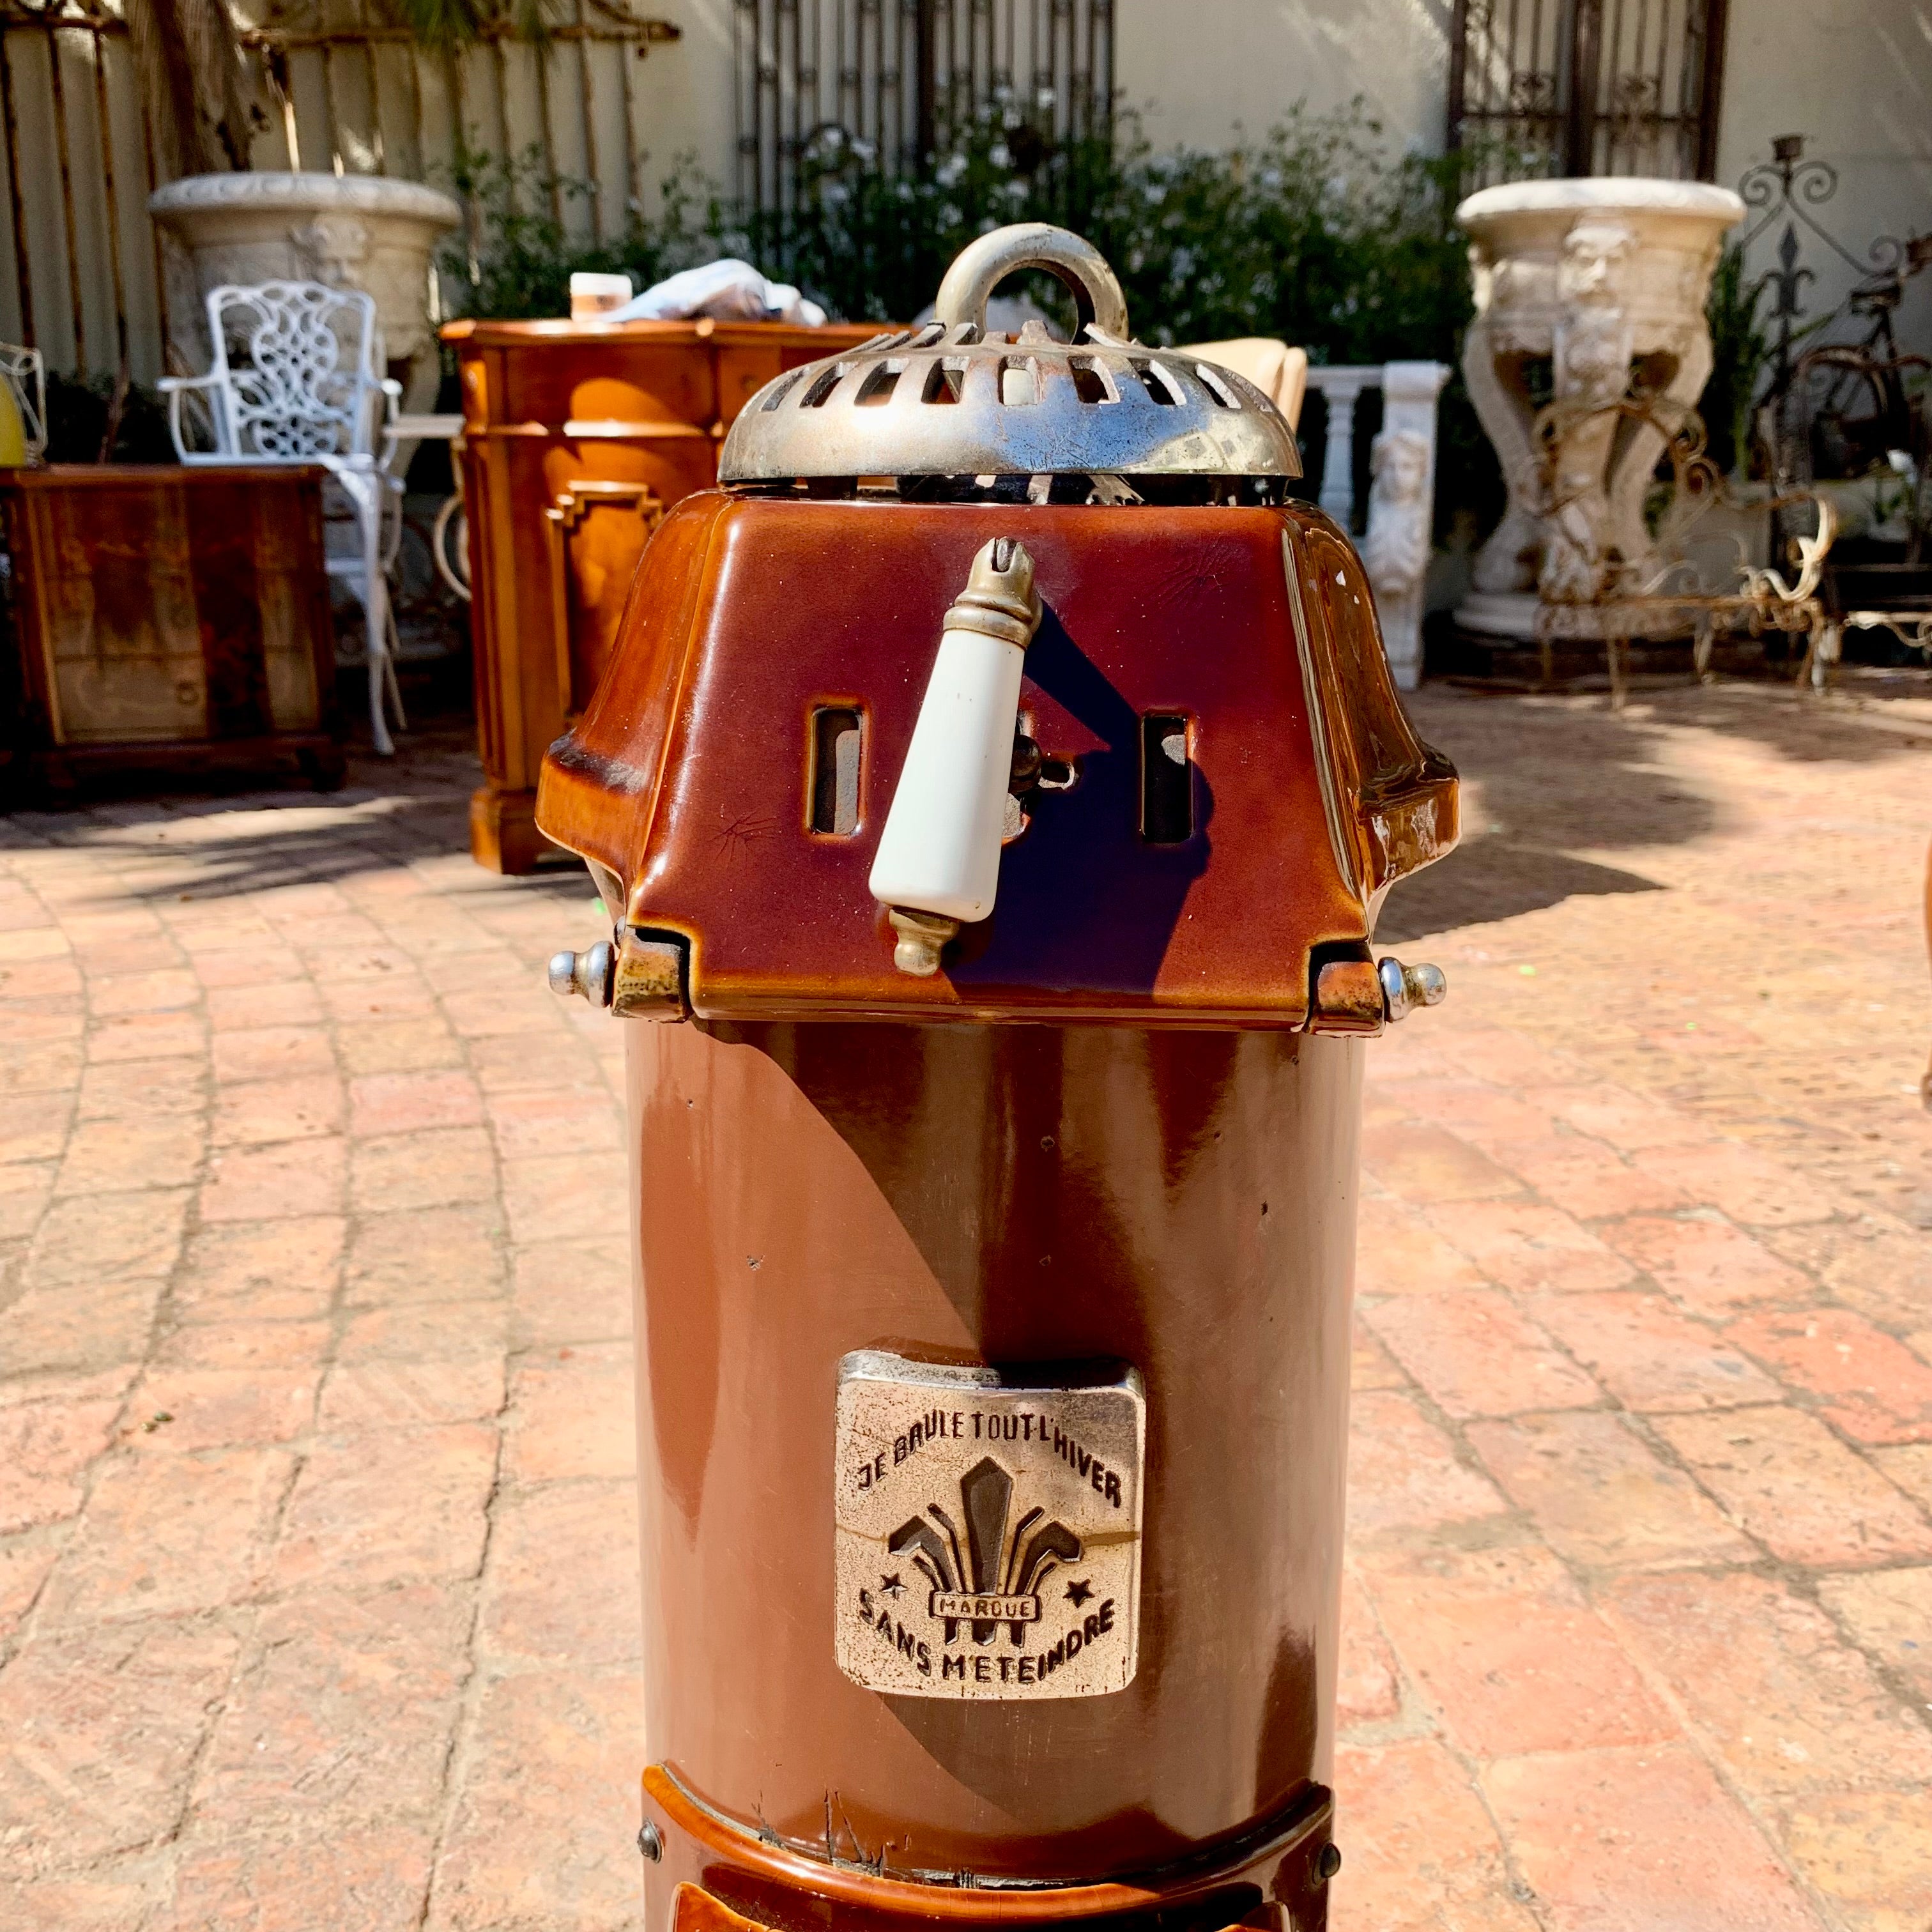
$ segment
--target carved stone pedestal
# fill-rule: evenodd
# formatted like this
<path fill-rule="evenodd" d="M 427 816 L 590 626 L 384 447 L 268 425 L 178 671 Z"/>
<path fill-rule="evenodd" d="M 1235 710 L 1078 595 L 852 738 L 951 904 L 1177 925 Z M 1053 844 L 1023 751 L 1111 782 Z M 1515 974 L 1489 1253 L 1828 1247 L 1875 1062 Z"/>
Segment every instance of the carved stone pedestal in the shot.
<path fill-rule="evenodd" d="M 1704 306 L 1724 232 L 1743 216 L 1737 195 L 1708 184 L 1639 178 L 1589 178 L 1522 182 L 1480 190 L 1460 205 L 1456 219 L 1470 232 L 1476 316 L 1466 338 L 1462 368 L 1474 408 L 1501 460 L 1508 496 L 1502 522 L 1477 554 L 1473 595 L 1456 614 L 1466 629 L 1523 638 L 1534 635 L 1537 602 L 1588 603 L 1603 593 L 1607 573 L 1633 566 L 1640 576 L 1652 548 L 1642 517 L 1645 491 L 1665 441 L 1658 428 L 1618 416 L 1612 406 L 1639 388 L 1663 400 L 1663 415 L 1695 406 L 1712 364 Z M 1574 409 L 1579 422 L 1555 449 L 1553 488 L 1533 434 L 1539 406 L 1546 398 Z"/>

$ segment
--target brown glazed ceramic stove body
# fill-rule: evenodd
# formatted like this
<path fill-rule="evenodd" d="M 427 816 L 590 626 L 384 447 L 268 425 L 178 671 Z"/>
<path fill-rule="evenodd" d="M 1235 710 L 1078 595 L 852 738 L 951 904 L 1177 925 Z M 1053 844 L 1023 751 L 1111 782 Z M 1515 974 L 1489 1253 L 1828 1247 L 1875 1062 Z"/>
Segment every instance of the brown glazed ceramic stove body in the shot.
<path fill-rule="evenodd" d="M 688 943 L 690 1002 L 700 1018 L 1017 1018 L 1299 1026 L 1307 1016 L 1311 956 L 1363 944 L 1370 908 L 1390 881 L 1454 842 L 1454 776 L 1408 729 L 1386 674 L 1370 591 L 1352 547 L 1318 511 L 746 501 L 706 492 L 668 517 L 640 574 L 610 668 L 578 724 L 545 760 L 538 812 L 550 837 L 602 862 L 628 886 L 629 920 Z M 1075 788 L 1036 798 L 1031 828 L 1005 851 L 994 915 L 962 937 L 941 976 L 916 980 L 894 969 L 886 921 L 866 880 L 932 664 L 944 613 L 980 544 L 1017 536 L 1030 553 L 1046 615 L 1028 652 L 1021 706 L 1044 754 L 1079 761 Z M 1193 790 L 1191 836 L 1158 846 L 1142 836 L 1142 718 L 1165 715 L 1186 719 Z M 857 824 L 848 836 L 809 827 L 814 713 L 849 706 L 862 718 Z"/>
<path fill-rule="evenodd" d="M 647 1682 L 646 1816 L 662 1850 L 644 1869 L 651 1932 L 1060 1921 L 1315 1932 L 1325 1921 L 1360 1079 L 1371 1017 L 1313 999 L 1324 971 L 1366 972 L 1372 905 L 1390 881 L 1454 842 L 1454 776 L 1412 736 L 1394 697 L 1354 553 L 1318 512 L 734 500 L 708 494 L 672 512 L 645 556 L 609 675 L 544 771 L 543 829 L 616 875 L 629 925 L 685 944 L 691 1022 L 627 1023 L 638 1252 L 638 1417 Z M 844 1676 L 833 1659 L 834 1425 L 841 1358 L 860 1348 L 946 1362 L 1037 1366 L 1109 1358 L 1139 1371 L 1147 1402 L 1138 1670 L 1123 1691 L 1022 1703 L 878 1694 Z M 949 604 L 977 547 L 999 534 L 1025 542 L 1047 610 L 1020 701 L 1045 753 L 1078 763 L 1073 788 L 1035 799 L 1030 826 L 1004 853 L 997 910 L 927 982 L 902 974 L 866 878 Z M 1156 847 L 1141 836 L 1142 718 L 1185 718 L 1194 788 L 1190 836 Z M 812 830 L 812 713 L 856 710 L 865 724 L 856 828 L 844 837 Z"/>

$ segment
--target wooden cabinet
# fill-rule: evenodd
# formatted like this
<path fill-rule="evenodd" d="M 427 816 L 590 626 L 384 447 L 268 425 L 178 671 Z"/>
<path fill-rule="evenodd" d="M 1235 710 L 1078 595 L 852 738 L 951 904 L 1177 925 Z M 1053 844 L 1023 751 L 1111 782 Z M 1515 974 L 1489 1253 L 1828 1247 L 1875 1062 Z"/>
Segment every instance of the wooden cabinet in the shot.
<path fill-rule="evenodd" d="M 11 688 L 0 709 L 0 757 L 14 778 L 61 788 L 106 765 L 188 768 L 292 762 L 319 785 L 340 783 L 344 760 L 334 730 L 333 634 L 325 568 L 320 468 L 106 465 L 0 470 L 0 538 L 6 560 L 0 675 Z"/>
<path fill-rule="evenodd" d="M 454 322 L 443 332 L 459 358 L 464 418 L 460 463 L 469 527 L 479 750 L 486 781 L 472 800 L 472 851 L 479 862 L 503 872 L 525 872 L 555 850 L 536 829 L 532 812 L 543 752 L 583 706 L 602 672 L 639 556 L 667 508 L 716 482 L 718 449 L 731 422 L 752 394 L 783 370 L 871 339 L 876 328 L 699 322 L 611 323 L 561 321 Z"/>

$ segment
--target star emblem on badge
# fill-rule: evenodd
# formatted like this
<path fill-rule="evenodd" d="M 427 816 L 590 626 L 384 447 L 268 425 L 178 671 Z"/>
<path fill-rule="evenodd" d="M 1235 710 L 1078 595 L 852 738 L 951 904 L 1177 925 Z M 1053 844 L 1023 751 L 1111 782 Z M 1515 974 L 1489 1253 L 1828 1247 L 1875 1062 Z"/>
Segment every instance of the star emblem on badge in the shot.
<path fill-rule="evenodd" d="M 1065 1594 L 1066 1598 L 1076 1609 L 1083 1605 L 1094 1594 L 1093 1586 L 1084 1580 L 1077 1580 L 1069 1582 Z"/>
<path fill-rule="evenodd" d="M 904 1586 L 898 1573 L 881 1575 L 880 1587 L 882 1593 L 895 1598 L 903 1592 Z"/>

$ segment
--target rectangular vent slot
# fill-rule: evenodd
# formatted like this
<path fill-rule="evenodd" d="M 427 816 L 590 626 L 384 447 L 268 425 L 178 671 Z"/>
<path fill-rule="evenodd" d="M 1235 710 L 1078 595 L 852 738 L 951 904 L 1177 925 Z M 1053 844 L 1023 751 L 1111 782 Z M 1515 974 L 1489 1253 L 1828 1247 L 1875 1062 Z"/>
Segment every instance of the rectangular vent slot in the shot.
<path fill-rule="evenodd" d="M 934 363 L 928 370 L 921 399 L 926 404 L 952 404 L 958 402 L 963 386 L 964 363 L 950 363 L 942 361 Z"/>
<path fill-rule="evenodd" d="M 1132 364 L 1132 370 L 1154 404 L 1172 407 L 1179 404 L 1180 398 L 1170 380 L 1157 364 L 1137 362 Z"/>
<path fill-rule="evenodd" d="M 856 400 L 860 406 L 880 406 L 889 402 L 896 388 L 904 366 L 902 363 L 895 362 L 877 365 L 867 374 Z"/>
<path fill-rule="evenodd" d="M 764 412 L 776 410 L 796 387 L 805 373 L 803 368 L 789 372 L 775 384 L 761 406 Z"/>
<path fill-rule="evenodd" d="M 847 366 L 840 364 L 825 371 L 815 380 L 800 401 L 800 408 L 814 408 L 824 406 L 837 385 L 848 372 Z"/>
<path fill-rule="evenodd" d="M 859 823 L 860 784 L 862 746 L 862 713 L 849 708 L 820 707 L 812 714 L 811 826 L 814 832 L 843 838 L 856 833 Z"/>
<path fill-rule="evenodd" d="M 1091 358 L 1078 357 L 1070 358 L 1070 365 L 1078 400 L 1084 404 L 1106 404 L 1116 400 L 1102 370 Z"/>
<path fill-rule="evenodd" d="M 1212 400 L 1220 406 L 1232 410 L 1238 409 L 1240 406 L 1238 398 L 1217 370 L 1204 363 L 1196 363 L 1195 373 L 1208 390 Z"/>
<path fill-rule="evenodd" d="M 1176 844 L 1186 842 L 1193 834 L 1193 789 L 1188 718 L 1176 714 L 1144 714 L 1142 718 L 1142 836 L 1151 844 Z"/>
<path fill-rule="evenodd" d="M 1012 406 L 1031 406 L 1039 400 L 1039 382 L 1036 367 L 1030 358 L 1002 358 L 1000 374 L 1001 404 Z"/>

